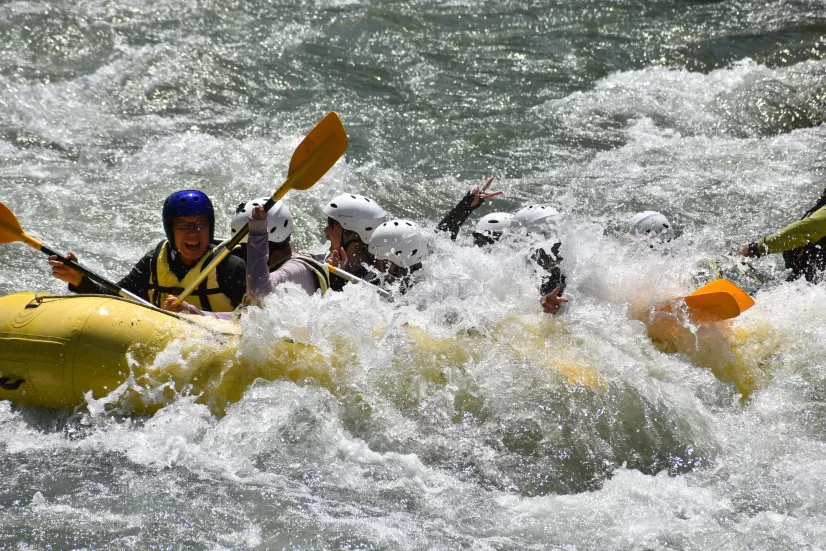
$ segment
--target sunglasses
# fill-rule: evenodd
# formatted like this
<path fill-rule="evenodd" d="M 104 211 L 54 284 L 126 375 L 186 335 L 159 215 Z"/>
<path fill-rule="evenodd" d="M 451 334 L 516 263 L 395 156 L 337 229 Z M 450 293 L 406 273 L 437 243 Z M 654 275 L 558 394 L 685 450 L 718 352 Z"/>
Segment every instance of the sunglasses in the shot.
<path fill-rule="evenodd" d="M 173 228 L 177 231 L 187 232 L 192 231 L 199 232 L 204 230 L 208 228 L 209 226 L 208 222 L 199 221 L 195 222 L 180 222 L 173 224 Z"/>

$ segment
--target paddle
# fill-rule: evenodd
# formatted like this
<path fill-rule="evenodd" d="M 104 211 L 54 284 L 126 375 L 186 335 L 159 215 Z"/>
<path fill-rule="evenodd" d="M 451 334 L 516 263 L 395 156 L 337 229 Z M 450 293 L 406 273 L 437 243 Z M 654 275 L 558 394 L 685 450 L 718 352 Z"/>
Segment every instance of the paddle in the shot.
<path fill-rule="evenodd" d="M 754 300 L 734 283 L 724 279 L 720 279 L 711 282 L 701 287 L 683 299 L 688 307 L 691 316 L 706 321 L 719 321 L 734 318 L 754 305 Z"/>
<path fill-rule="evenodd" d="M 369 283 L 362 279 L 341 269 L 328 264 L 328 266 L 330 273 L 342 278 L 352 283 L 360 283 L 368 285 L 378 292 L 381 296 L 392 301 L 393 296 L 390 292 L 374 284 Z"/>
<path fill-rule="evenodd" d="M 4 204 L 0 202 L 0 243 L 5 244 L 19 241 L 50 256 L 56 256 L 60 262 L 78 271 L 90 279 L 100 284 L 109 290 L 131 300 L 141 303 L 152 308 L 157 308 L 150 303 L 127 290 L 71 260 L 64 257 L 45 245 L 39 240 L 24 232 L 13 212 Z"/>
<path fill-rule="evenodd" d="M 339 117 L 335 112 L 330 112 L 310 131 L 294 152 L 290 162 L 287 179 L 264 205 L 266 212 L 290 190 L 308 190 L 330 169 L 346 150 L 348 143 L 347 135 Z M 180 305 L 200 284 L 230 253 L 248 233 L 248 226 L 246 225 L 233 236 L 222 250 L 216 253 L 212 260 L 183 292 L 178 295 L 176 302 Z"/>

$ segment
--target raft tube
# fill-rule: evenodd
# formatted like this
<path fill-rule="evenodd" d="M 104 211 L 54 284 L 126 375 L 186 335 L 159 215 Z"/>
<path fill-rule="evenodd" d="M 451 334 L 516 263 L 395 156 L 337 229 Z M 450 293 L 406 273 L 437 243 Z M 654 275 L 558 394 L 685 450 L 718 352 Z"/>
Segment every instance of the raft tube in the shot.
<path fill-rule="evenodd" d="M 68 408 L 84 403 L 86 393 L 91 392 L 95 400 L 105 396 L 133 375 L 135 366 L 151 364 L 157 354 L 182 333 L 215 332 L 181 316 L 170 314 L 113 296 L 91 295 L 60 296 L 40 295 L 29 291 L 0 297 L 0 400 L 58 408 Z M 226 330 L 232 332 L 232 324 L 227 324 Z"/>

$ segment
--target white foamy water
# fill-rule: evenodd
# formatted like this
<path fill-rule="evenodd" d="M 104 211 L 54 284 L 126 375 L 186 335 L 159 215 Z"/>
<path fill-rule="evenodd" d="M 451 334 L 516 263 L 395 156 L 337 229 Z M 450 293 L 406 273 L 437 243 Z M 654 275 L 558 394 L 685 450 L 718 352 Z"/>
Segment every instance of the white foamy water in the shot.
<path fill-rule="evenodd" d="M 170 548 L 237 549 L 819 549 L 824 538 L 825 292 L 821 287 L 786 282 L 780 258 L 760 259 L 754 266 L 772 281 L 762 288 L 745 276 L 727 252 L 797 219 L 824 191 L 824 55 L 822 2 L 774 3 L 745 11 L 732 3 L 606 5 L 330 2 L 311 6 L 205 2 L 45 4 L 9 3 L 0 9 L 0 197 L 26 230 L 57 250 L 74 250 L 89 267 L 116 281 L 163 236 L 159 205 L 174 189 L 200 187 L 214 199 L 220 236 L 239 202 L 270 193 L 283 181 L 291 153 L 307 130 L 329 109 L 339 110 L 351 140 L 347 155 L 313 189 L 288 195 L 300 248 L 316 249 L 323 244 L 323 202 L 344 190 L 373 196 L 393 217 L 414 219 L 429 231 L 468 188 L 494 173 L 506 194 L 479 208 L 455 242 L 435 234 L 417 285 L 391 305 L 364 287 L 316 298 L 287 290 L 242 315 L 238 339 L 176 339 L 146 368 L 155 386 L 131 380 L 111 396 L 63 413 L 0 402 L 0 456 L 7 468 L 0 484 L 0 547 L 13 549 Z M 544 316 L 539 305 L 538 278 L 522 245 L 500 244 L 486 251 L 472 247 L 469 230 L 481 214 L 551 203 L 563 213 L 559 227 L 570 304 L 560 317 Z M 652 341 L 644 322 L 656 302 L 692 292 L 693 276 L 715 259 L 737 283 L 753 293 L 757 305 L 728 324 L 682 328 L 666 342 Z M 0 247 L 0 290 L 66 292 L 49 274 L 42 254 L 16 243 Z M 662 210 L 680 234 L 672 244 L 651 250 L 624 235 L 633 213 Z M 117 398 L 132 389 L 159 408 L 150 415 L 128 416 Z M 286 365 L 273 359 L 275 343 L 287 338 L 299 343 L 306 354 Z"/>

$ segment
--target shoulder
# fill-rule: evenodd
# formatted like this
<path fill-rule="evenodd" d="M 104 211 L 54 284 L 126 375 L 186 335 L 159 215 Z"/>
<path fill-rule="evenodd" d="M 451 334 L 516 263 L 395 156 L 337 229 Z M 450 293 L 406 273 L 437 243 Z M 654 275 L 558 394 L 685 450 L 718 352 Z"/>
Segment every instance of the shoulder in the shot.
<path fill-rule="evenodd" d="M 226 270 L 230 271 L 239 270 L 245 270 L 246 268 L 245 261 L 241 257 L 234 254 L 229 254 L 221 263 L 218 267 L 218 269 Z"/>

